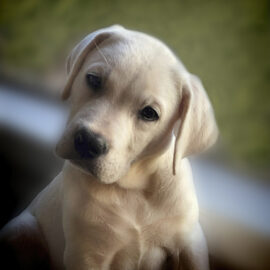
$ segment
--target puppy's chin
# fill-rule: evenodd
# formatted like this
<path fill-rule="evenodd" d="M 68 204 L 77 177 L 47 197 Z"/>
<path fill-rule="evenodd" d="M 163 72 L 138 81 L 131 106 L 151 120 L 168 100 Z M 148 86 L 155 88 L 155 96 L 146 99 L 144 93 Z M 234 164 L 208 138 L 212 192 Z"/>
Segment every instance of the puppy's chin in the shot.
<path fill-rule="evenodd" d="M 102 171 L 97 164 L 91 164 L 91 162 L 84 160 L 80 160 L 74 159 L 76 160 L 69 160 L 69 161 L 73 167 L 74 166 L 77 170 L 78 169 L 85 174 L 88 175 L 90 180 L 92 180 L 105 184 L 111 184 L 116 183 L 119 178 L 116 176 L 118 175 L 111 175 L 113 174 L 108 175 L 105 173 L 99 172 Z"/>

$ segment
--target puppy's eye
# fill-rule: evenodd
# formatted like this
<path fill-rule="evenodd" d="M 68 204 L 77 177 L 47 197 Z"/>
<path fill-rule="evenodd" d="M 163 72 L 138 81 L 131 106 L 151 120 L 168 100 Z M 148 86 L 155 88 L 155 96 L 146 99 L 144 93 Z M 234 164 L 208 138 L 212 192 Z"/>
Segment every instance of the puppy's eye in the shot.
<path fill-rule="evenodd" d="M 94 90 L 99 90 L 102 86 L 102 82 L 101 77 L 100 77 L 97 75 L 92 73 L 88 73 L 87 75 L 86 73 L 86 79 L 88 86 L 92 88 Z"/>
<path fill-rule="evenodd" d="M 148 106 L 146 106 L 146 107 L 142 109 L 139 113 L 140 118 L 146 121 L 155 121 L 159 119 L 159 115 L 157 113 L 152 107 Z"/>

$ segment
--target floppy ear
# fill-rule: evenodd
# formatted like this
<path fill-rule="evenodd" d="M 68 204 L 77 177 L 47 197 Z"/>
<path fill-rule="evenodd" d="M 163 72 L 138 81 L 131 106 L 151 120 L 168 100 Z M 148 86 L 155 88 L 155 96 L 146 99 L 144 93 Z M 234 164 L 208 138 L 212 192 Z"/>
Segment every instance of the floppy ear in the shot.
<path fill-rule="evenodd" d="M 72 85 L 75 78 L 82 66 L 87 55 L 100 44 L 111 36 L 111 34 L 124 29 L 123 26 L 115 25 L 110 27 L 98 30 L 88 35 L 81 41 L 76 46 L 72 51 L 68 57 L 66 66 L 67 70 L 68 78 L 62 93 L 62 100 L 66 100 L 70 95 Z"/>
<path fill-rule="evenodd" d="M 195 76 L 189 73 L 182 85 L 182 92 L 179 113 L 180 124 L 176 133 L 173 162 L 173 174 L 176 175 L 176 165 L 178 160 L 190 155 L 201 152 L 211 146 L 216 140 L 218 135 L 218 131 L 212 107 L 208 97 L 200 80 Z"/>

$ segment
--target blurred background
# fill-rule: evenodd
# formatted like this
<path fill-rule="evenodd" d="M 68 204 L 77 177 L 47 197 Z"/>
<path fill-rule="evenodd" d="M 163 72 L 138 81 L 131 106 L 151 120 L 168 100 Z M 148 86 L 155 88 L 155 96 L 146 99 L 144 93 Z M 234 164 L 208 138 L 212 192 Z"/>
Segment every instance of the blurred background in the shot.
<path fill-rule="evenodd" d="M 29 0 L 1 0 L 0 5 L 0 169 L 1 173 L 0 206 L 0 227 L 24 208 L 32 199 L 61 169 L 62 163 L 53 153 L 55 143 L 64 126 L 68 110 L 68 104 L 61 103 L 59 97 L 65 81 L 65 60 L 70 51 L 81 38 L 94 30 L 114 24 L 121 24 L 125 27 L 149 33 L 165 41 L 180 58 L 189 70 L 200 77 L 211 99 L 220 131 L 220 138 L 215 148 L 210 153 L 191 160 L 201 209 L 201 221 L 207 236 L 211 255 L 218 259 L 213 262 L 213 269 L 265 269 L 270 269 L 270 166 L 270 0 L 172 0 L 168 1 L 80 0 L 45 0 L 41 1 Z"/>

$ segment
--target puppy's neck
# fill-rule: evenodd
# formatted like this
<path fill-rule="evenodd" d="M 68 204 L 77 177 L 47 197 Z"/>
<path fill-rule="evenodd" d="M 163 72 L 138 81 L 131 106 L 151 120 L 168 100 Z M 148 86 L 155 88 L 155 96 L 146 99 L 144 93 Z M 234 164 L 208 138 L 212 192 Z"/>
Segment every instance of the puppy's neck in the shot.
<path fill-rule="evenodd" d="M 107 205 L 111 205 L 117 202 L 121 205 L 125 205 L 132 197 L 136 202 L 138 198 L 140 198 L 154 205 L 170 204 L 170 208 L 174 207 L 175 201 L 180 197 L 182 201 L 186 196 L 186 194 L 194 194 L 192 182 L 187 174 L 188 165 L 187 161 L 183 161 L 178 171 L 179 174 L 175 177 L 172 173 L 172 151 L 167 151 L 162 155 L 152 158 L 143 159 L 138 162 L 134 163 L 128 172 L 123 178 L 112 184 L 105 184 L 75 167 L 68 162 L 66 162 L 63 172 L 63 179 L 66 190 L 66 194 L 71 192 L 72 201 L 75 197 L 79 200 L 94 200 Z M 176 205 L 183 205 L 180 203 Z"/>

